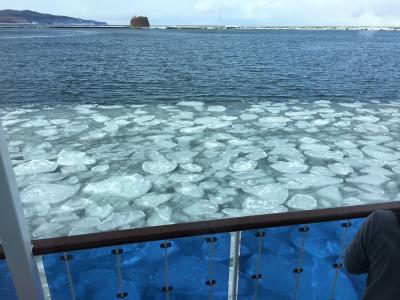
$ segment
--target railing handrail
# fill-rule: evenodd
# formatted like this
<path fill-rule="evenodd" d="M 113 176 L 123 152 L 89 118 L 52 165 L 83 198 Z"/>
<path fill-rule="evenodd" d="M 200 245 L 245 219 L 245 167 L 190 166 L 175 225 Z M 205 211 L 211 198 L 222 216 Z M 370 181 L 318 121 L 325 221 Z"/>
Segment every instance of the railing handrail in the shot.
<path fill-rule="evenodd" d="M 202 221 L 132 229 L 95 233 L 80 235 L 44 239 L 32 241 L 32 251 L 35 256 L 56 253 L 128 244 L 161 240 L 166 240 L 183 237 L 232 232 L 262 228 L 275 227 L 302 224 L 351 219 L 365 217 L 377 210 L 385 210 L 400 211 L 400 201 L 375 204 L 352 206 L 302 211 L 297 211 L 265 215 L 260 215 Z M 0 259 L 4 259 L 4 254 L 0 245 Z"/>

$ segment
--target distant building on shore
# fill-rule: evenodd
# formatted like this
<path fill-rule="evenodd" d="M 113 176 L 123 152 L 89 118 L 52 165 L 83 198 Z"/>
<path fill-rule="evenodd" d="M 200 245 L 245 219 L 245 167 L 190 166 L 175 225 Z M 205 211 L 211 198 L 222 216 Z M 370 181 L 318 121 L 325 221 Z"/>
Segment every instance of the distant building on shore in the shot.
<path fill-rule="evenodd" d="M 144 16 L 134 16 L 131 20 L 130 25 L 135 28 L 149 28 L 150 26 L 150 24 L 148 18 Z"/>

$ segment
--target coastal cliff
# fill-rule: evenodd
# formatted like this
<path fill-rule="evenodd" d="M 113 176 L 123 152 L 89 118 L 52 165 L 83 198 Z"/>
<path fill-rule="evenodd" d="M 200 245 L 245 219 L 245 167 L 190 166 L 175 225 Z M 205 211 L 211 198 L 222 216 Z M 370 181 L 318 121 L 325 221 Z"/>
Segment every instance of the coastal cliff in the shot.
<path fill-rule="evenodd" d="M 24 10 L 20 11 L 16 10 L 0 10 L 0 24 L 28 24 L 51 25 L 107 25 L 107 22 L 102 22 L 91 20 L 85 20 L 83 19 L 64 16 L 60 16 L 48 14 L 44 14 L 28 10 Z"/>

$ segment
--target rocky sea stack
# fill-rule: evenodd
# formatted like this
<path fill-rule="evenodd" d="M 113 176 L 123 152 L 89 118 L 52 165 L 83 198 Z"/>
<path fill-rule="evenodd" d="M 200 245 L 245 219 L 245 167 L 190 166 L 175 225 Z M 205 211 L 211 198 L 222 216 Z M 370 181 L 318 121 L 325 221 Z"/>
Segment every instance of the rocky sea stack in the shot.
<path fill-rule="evenodd" d="M 134 16 L 131 20 L 130 25 L 135 28 L 149 28 L 150 26 L 150 24 L 148 18 L 144 16 Z"/>

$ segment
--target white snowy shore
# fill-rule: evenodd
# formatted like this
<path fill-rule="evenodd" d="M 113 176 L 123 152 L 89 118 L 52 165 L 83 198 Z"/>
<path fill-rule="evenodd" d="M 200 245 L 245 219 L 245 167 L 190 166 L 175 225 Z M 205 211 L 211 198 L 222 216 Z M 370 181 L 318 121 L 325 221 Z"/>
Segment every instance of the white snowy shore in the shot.
<path fill-rule="evenodd" d="M 234 102 L 217 105 L 199 102 L 181 102 L 174 104 L 152 104 L 117 106 L 88 105 L 47 107 L 3 108 L 0 112 L 9 140 L 9 149 L 21 194 L 26 216 L 34 238 L 41 238 L 209 219 L 371 203 L 400 200 L 400 102 L 336 103 L 327 101 L 304 103 L 297 101 L 278 103 L 265 101 L 257 103 Z"/>

